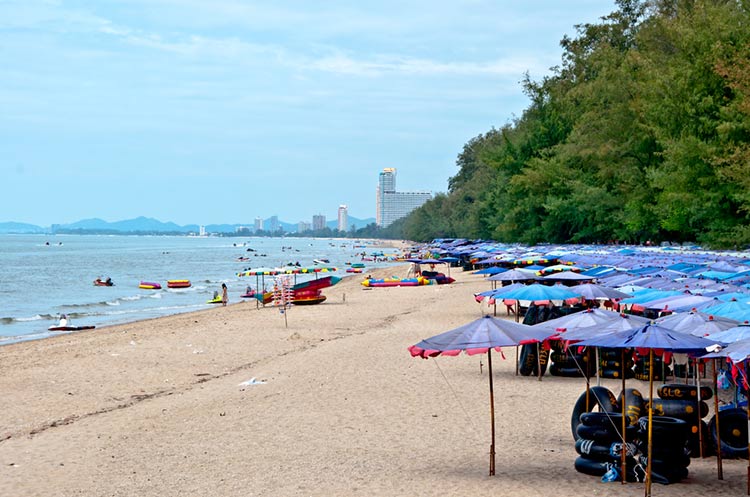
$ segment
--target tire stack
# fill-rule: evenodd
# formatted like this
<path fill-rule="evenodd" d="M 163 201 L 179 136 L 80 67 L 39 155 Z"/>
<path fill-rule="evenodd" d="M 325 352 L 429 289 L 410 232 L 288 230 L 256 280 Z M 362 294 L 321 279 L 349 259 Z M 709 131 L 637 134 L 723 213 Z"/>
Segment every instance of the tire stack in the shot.
<path fill-rule="evenodd" d="M 688 476 L 688 467 L 690 463 L 690 457 L 687 450 L 689 428 L 688 423 L 680 419 L 664 416 L 652 416 L 651 478 L 653 482 L 667 484 L 679 482 Z M 638 439 L 637 446 L 642 455 L 638 456 L 638 462 L 645 468 L 648 464 L 648 417 L 640 417 L 638 425 Z"/>
<path fill-rule="evenodd" d="M 620 429 L 622 425 L 622 415 L 618 413 L 602 412 L 588 412 L 580 416 L 580 423 L 577 428 L 577 437 L 575 448 L 579 455 L 575 461 L 574 466 L 577 471 L 585 474 L 602 477 L 614 467 L 618 470 L 615 476 L 607 481 L 620 481 L 621 456 L 623 447 Z M 634 457 L 636 449 L 634 444 L 630 443 L 626 445 L 626 466 L 629 482 L 637 479 L 635 472 L 636 461 Z M 628 430 L 631 437 L 635 432 Z"/>
<path fill-rule="evenodd" d="M 571 377 L 582 377 L 584 376 L 591 377 L 595 375 L 594 360 L 588 347 L 583 353 L 576 353 L 572 347 L 566 352 L 559 350 L 553 350 L 550 356 L 552 363 L 550 367 L 550 374 L 554 376 Z"/>
<path fill-rule="evenodd" d="M 550 353 L 542 348 L 541 344 L 527 344 L 521 346 L 521 350 L 519 358 L 519 373 L 524 376 L 539 376 L 539 368 L 541 365 L 541 374 L 543 376 L 546 371 Z"/>
<path fill-rule="evenodd" d="M 688 449 L 691 457 L 701 457 L 701 441 L 703 445 L 703 456 L 713 455 L 713 445 L 709 442 L 710 438 L 708 425 L 703 419 L 708 415 L 709 409 L 708 404 L 704 401 L 711 399 L 713 394 L 711 387 L 701 386 L 701 401 L 698 403 L 698 391 L 697 386 L 674 383 L 661 385 L 657 390 L 659 399 L 654 401 L 654 414 L 682 419 L 688 424 L 689 431 L 688 436 Z"/>
<path fill-rule="evenodd" d="M 639 357 L 635 362 L 634 378 L 643 381 L 649 381 L 649 359 L 648 355 L 643 357 Z M 665 365 L 661 357 L 655 355 L 653 356 L 654 362 L 653 372 L 655 381 L 662 381 L 671 374 L 671 369 Z"/>
<path fill-rule="evenodd" d="M 603 378 L 620 379 L 624 374 L 626 379 L 630 379 L 634 377 L 633 369 L 634 364 L 632 360 L 630 352 L 626 350 L 625 357 L 626 358 L 624 368 L 622 360 L 623 355 L 621 349 L 613 349 L 601 348 L 599 354 L 599 377 Z"/>
<path fill-rule="evenodd" d="M 747 413 L 744 408 L 727 408 L 719 411 L 719 429 L 721 449 L 722 456 L 726 458 L 748 458 L 748 436 Z M 713 416 L 709 423 L 709 429 L 713 443 L 713 447 L 717 447 L 719 440 L 717 436 L 716 416 Z"/>
<path fill-rule="evenodd" d="M 575 449 L 579 455 L 575 461 L 574 466 L 577 471 L 585 474 L 602 477 L 603 481 L 621 481 L 621 456 L 623 448 L 621 431 L 623 419 L 614 396 L 610 390 L 601 386 L 590 387 L 588 394 L 582 393 L 574 406 L 571 418 L 571 429 L 576 442 Z M 637 431 L 637 426 L 627 426 L 626 431 L 626 440 L 631 441 L 625 444 L 627 476 L 628 481 L 643 481 L 643 473 L 636 463 L 635 455 L 637 450 L 634 443 Z M 599 412 L 591 412 L 596 408 Z"/>

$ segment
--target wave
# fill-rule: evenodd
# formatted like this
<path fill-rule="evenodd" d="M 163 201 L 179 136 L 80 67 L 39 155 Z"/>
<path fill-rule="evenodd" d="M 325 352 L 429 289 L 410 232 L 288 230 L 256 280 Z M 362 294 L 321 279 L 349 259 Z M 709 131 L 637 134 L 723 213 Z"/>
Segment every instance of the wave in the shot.
<path fill-rule="evenodd" d="M 30 317 L 4 317 L 0 318 L 0 324 L 6 325 L 10 325 L 14 323 L 25 322 L 30 322 L 44 320 L 53 320 L 57 317 L 49 314 L 37 314 Z"/>

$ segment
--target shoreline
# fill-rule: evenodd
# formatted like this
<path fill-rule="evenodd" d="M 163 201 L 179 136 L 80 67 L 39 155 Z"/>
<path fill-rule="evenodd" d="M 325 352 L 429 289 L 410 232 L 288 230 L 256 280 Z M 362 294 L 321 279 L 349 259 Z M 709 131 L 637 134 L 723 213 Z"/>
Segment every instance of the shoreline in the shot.
<path fill-rule="evenodd" d="M 240 303 L 0 347 L 0 394 L 7 404 L 0 426 L 0 495 L 218 496 L 273 495 L 453 495 L 482 494 L 546 496 L 612 495 L 643 495 L 643 484 L 603 483 L 572 468 L 576 456 L 570 431 L 570 410 L 585 386 L 580 379 L 545 376 L 542 381 L 514 375 L 514 349 L 503 349 L 507 360 L 493 360 L 497 433 L 497 476 L 487 477 L 489 430 L 486 355 L 427 359 L 411 358 L 406 348 L 422 339 L 472 321 L 488 310 L 473 301 L 472 293 L 488 289 L 489 281 L 452 267 L 453 285 L 364 289 L 354 277 L 324 291 L 329 300 L 317 306 L 294 306 L 284 317 L 275 309 Z M 692 460 L 688 481 L 668 486 L 654 485 L 654 496 L 740 495 L 744 491 L 747 460 L 724 461 L 724 482 L 715 478 L 715 459 Z M 370 271 L 376 277 L 407 274 L 407 264 Z M 619 393 L 619 380 L 602 380 L 602 384 Z M 629 385 L 644 390 L 644 382 L 629 380 Z"/>

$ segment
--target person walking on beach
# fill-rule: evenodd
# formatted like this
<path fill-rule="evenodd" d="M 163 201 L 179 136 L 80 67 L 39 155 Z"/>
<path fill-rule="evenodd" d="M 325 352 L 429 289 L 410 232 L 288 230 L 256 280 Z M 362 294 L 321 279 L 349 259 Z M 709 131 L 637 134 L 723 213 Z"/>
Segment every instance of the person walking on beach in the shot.
<path fill-rule="evenodd" d="M 225 283 L 222 283 L 222 306 L 226 306 L 228 301 L 228 291 L 227 287 Z"/>

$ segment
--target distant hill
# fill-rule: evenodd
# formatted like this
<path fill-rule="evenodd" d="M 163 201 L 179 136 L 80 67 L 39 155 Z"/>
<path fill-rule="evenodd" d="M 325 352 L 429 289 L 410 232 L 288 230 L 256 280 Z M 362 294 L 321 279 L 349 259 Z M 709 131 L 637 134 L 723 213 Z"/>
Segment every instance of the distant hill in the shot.
<path fill-rule="evenodd" d="M 49 227 L 43 227 L 25 223 L 9 222 L 0 223 L 0 233 L 7 234 L 28 234 L 84 232 L 113 233 L 185 233 L 199 233 L 199 226 L 195 224 L 181 226 L 171 222 L 163 222 L 156 219 L 141 216 L 133 219 L 111 222 L 96 218 L 86 219 L 67 224 L 55 224 Z M 242 224 L 211 224 L 205 226 L 207 233 L 234 233 L 240 227 L 253 228 L 254 222 Z M 374 218 L 361 219 L 349 216 L 348 220 L 349 228 L 361 228 L 375 222 Z M 290 223 L 279 221 L 279 225 L 285 232 L 292 233 L 297 232 L 298 223 Z M 326 226 L 332 229 L 337 229 L 337 220 L 327 221 Z M 264 220 L 264 225 L 269 226 L 270 218 Z"/>
<path fill-rule="evenodd" d="M 0 233 L 25 234 L 40 234 L 49 231 L 39 226 L 25 223 L 9 222 L 0 223 Z"/>

